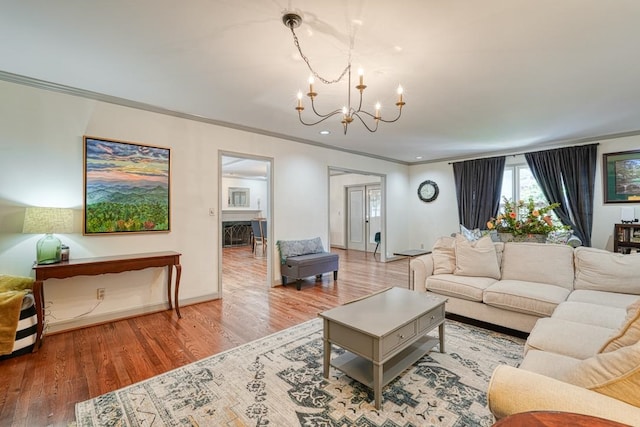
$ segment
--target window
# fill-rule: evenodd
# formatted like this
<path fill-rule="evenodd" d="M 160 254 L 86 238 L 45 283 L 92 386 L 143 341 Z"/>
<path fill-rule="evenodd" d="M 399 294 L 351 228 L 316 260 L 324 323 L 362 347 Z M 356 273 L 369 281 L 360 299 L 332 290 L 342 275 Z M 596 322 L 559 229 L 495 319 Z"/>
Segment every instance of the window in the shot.
<path fill-rule="evenodd" d="M 511 201 L 523 200 L 526 201 L 532 197 L 535 203 L 541 207 L 549 204 L 540 187 L 534 177 L 528 165 L 524 164 L 517 165 L 506 165 L 504 170 L 500 205 L 500 211 L 504 211 L 504 197 Z M 560 224 L 561 222 L 553 211 L 551 216 L 555 224 Z"/>

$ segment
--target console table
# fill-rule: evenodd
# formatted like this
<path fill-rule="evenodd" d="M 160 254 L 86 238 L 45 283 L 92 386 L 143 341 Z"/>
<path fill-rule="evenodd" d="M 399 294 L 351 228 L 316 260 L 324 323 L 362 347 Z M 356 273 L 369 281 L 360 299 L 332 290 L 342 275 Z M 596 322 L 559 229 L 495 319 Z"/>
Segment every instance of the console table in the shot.
<path fill-rule="evenodd" d="M 169 309 L 173 308 L 171 291 L 173 266 L 176 270 L 175 293 L 175 312 L 181 318 L 178 295 L 181 274 L 180 253 L 170 251 L 160 252 L 144 253 L 114 256 L 74 259 L 54 264 L 42 265 L 34 265 L 35 279 L 33 290 L 37 315 L 37 329 L 36 342 L 34 346 L 34 353 L 40 347 L 42 339 L 44 326 L 44 296 L 43 281 L 53 278 L 60 279 L 84 275 L 99 275 L 109 273 L 118 273 L 155 267 L 168 267 L 168 283 L 167 290 Z"/>

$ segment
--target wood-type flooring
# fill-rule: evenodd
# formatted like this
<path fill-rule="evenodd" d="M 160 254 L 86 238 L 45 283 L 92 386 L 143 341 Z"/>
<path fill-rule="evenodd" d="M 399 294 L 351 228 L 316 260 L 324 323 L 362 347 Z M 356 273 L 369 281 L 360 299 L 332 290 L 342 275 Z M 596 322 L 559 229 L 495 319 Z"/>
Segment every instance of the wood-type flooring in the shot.
<path fill-rule="evenodd" d="M 334 282 L 332 274 L 325 274 L 318 283 L 312 278 L 305 280 L 299 292 L 294 284 L 269 288 L 265 285 L 266 259 L 252 256 L 251 247 L 244 247 L 223 249 L 223 288 L 222 299 L 181 307 L 182 319 L 178 319 L 174 311 L 169 310 L 46 336 L 42 348 L 37 352 L 0 362 L 0 426 L 67 426 L 75 420 L 74 403 L 118 389 L 314 318 L 323 311 L 389 286 L 407 287 L 407 258 L 381 264 L 371 253 L 332 249 L 341 256 L 338 281 Z"/>

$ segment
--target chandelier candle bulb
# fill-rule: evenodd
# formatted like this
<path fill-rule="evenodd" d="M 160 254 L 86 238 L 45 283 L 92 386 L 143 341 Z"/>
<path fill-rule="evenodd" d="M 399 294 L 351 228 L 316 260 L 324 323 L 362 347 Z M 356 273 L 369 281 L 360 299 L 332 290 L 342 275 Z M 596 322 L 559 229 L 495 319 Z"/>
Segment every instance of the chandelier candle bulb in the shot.
<path fill-rule="evenodd" d="M 359 85 L 362 86 L 363 84 L 363 76 L 364 72 L 362 68 L 360 68 L 358 69 L 359 81 Z"/>
<path fill-rule="evenodd" d="M 313 88 L 314 80 L 313 76 L 310 76 L 308 80 L 309 84 L 309 92 L 312 93 L 313 93 Z"/>
<path fill-rule="evenodd" d="M 401 85 L 399 85 L 397 91 L 399 98 L 398 104 L 399 103 L 401 106 L 403 102 L 403 89 Z"/>
<path fill-rule="evenodd" d="M 375 118 L 376 120 L 380 118 L 380 110 L 381 106 L 379 102 L 375 104 Z"/>
<path fill-rule="evenodd" d="M 298 110 L 302 110 L 304 107 L 302 105 L 302 96 L 303 96 L 301 91 L 298 91 L 297 96 L 298 101 L 297 108 Z"/>

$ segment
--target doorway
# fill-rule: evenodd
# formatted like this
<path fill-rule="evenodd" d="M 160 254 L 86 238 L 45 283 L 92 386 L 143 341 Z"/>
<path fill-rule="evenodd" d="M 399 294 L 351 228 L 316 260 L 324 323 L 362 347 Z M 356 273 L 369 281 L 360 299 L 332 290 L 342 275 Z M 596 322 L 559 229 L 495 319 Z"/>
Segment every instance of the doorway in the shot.
<path fill-rule="evenodd" d="M 261 287 L 268 288 L 273 286 L 271 262 L 272 257 L 270 239 L 272 224 L 272 211 L 271 207 L 272 193 L 272 159 L 236 153 L 219 152 L 219 213 L 218 217 L 219 245 L 219 287 L 220 291 L 243 287 Z M 261 220 L 265 230 L 265 245 L 256 246 L 251 223 L 257 219 Z"/>
<path fill-rule="evenodd" d="M 376 233 L 381 233 L 381 187 L 378 183 L 368 185 L 359 185 L 346 187 L 347 200 L 346 204 L 347 208 L 347 249 L 358 250 L 368 252 L 374 252 L 376 245 Z"/>
<path fill-rule="evenodd" d="M 329 185 L 330 189 L 329 214 L 331 241 L 331 246 L 340 248 L 380 254 L 381 260 L 385 259 L 383 250 L 384 244 L 385 226 L 384 215 L 384 198 L 385 176 L 371 173 L 334 168 L 329 168 Z M 381 236 L 380 243 L 377 251 L 378 242 L 376 238 L 377 232 Z"/>

